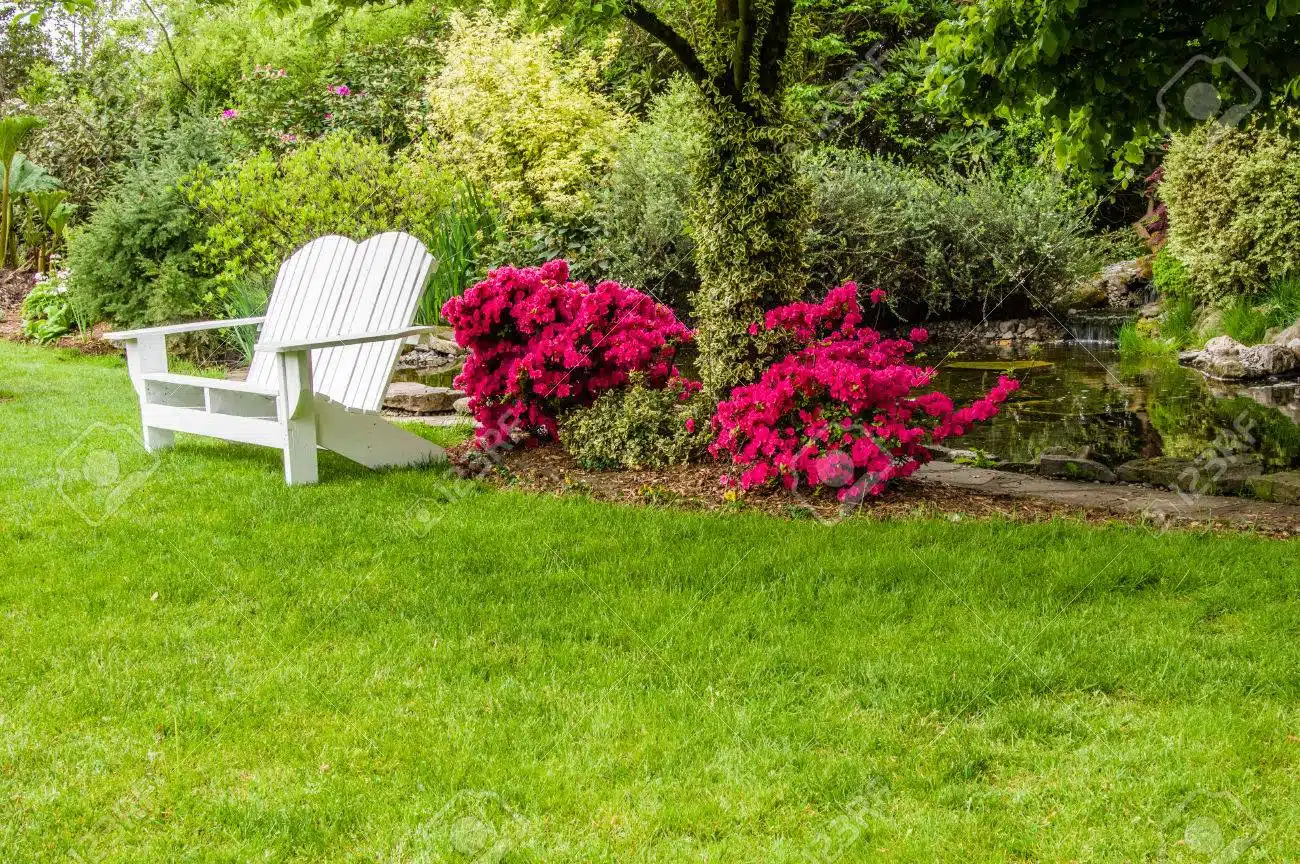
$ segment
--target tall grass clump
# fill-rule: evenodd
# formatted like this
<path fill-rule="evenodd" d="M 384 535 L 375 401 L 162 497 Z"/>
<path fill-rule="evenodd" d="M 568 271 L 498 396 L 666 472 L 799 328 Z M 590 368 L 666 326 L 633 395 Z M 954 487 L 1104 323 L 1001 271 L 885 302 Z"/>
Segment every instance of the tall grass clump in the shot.
<path fill-rule="evenodd" d="M 1271 327 L 1288 327 L 1300 319 L 1300 277 L 1295 275 L 1273 281 L 1264 304 Z"/>
<path fill-rule="evenodd" d="M 1254 345 L 1264 341 L 1271 320 L 1268 314 L 1255 306 L 1245 297 L 1236 297 L 1223 307 L 1222 318 L 1223 329 L 1228 336 L 1245 345 Z"/>
<path fill-rule="evenodd" d="M 1178 349 L 1173 341 L 1155 337 L 1143 332 L 1136 322 L 1127 322 L 1121 328 L 1118 335 L 1118 349 L 1123 360 L 1130 361 L 1162 360 L 1172 358 Z"/>
<path fill-rule="evenodd" d="M 1160 325 L 1161 335 L 1180 348 L 1190 345 L 1196 339 L 1197 309 L 1195 300 L 1190 296 L 1180 296 L 1167 301 Z"/>
<path fill-rule="evenodd" d="M 234 319 L 260 316 L 265 313 L 268 304 L 272 280 L 269 275 L 254 272 L 245 274 L 232 284 L 224 298 L 226 317 Z M 245 364 L 251 363 L 258 334 L 257 326 L 250 325 L 232 328 L 227 333 L 228 342 L 241 356 Z"/>
<path fill-rule="evenodd" d="M 465 183 L 460 185 L 436 226 L 431 238 L 429 249 L 435 260 L 417 311 L 417 319 L 419 324 L 435 324 L 442 321 L 441 308 L 451 297 L 458 296 L 486 270 L 485 251 L 496 241 L 499 231 L 497 215 L 491 203 L 474 184 Z"/>

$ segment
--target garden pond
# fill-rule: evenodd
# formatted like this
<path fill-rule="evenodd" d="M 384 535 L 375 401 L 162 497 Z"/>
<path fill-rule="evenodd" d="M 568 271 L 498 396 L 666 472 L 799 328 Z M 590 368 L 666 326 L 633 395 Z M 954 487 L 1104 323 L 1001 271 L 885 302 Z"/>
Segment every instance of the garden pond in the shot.
<path fill-rule="evenodd" d="M 1093 458 L 1113 466 L 1132 459 L 1160 456 L 1193 459 L 1213 447 L 1220 455 L 1258 453 L 1269 471 L 1300 465 L 1300 381 L 1264 382 L 1248 385 L 1210 380 L 1170 359 L 1122 360 L 1116 347 L 1078 342 L 1025 346 L 969 345 L 950 351 L 935 345 L 918 361 L 939 367 L 936 386 L 962 404 L 988 391 L 1000 374 L 1013 374 L 1022 384 L 991 423 L 980 424 L 953 446 L 981 451 L 1006 462 L 1029 462 L 1050 448 L 1063 448 L 1072 453 L 1088 446 Z"/>

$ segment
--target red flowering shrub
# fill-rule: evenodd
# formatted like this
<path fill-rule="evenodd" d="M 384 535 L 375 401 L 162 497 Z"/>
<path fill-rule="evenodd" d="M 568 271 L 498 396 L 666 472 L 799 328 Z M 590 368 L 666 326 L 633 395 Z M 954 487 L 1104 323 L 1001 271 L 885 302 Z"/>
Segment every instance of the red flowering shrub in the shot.
<path fill-rule="evenodd" d="M 825 486 L 839 489 L 838 499 L 880 494 L 891 479 L 909 475 L 931 458 L 923 444 L 965 434 L 973 423 L 991 418 L 1019 382 L 1003 377 L 988 395 L 965 407 L 956 409 L 949 397 L 939 392 L 912 394 L 930 383 L 936 370 L 907 364 L 906 357 L 929 335 L 918 327 L 911 332 L 911 340 L 885 339 L 875 330 L 861 325 L 863 315 L 854 282 L 830 291 L 822 304 L 797 303 L 768 311 L 763 327 L 789 331 L 804 347 L 769 367 L 757 383 L 738 387 L 719 405 L 712 422 L 718 437 L 709 450 L 715 457 L 727 458 L 744 469 L 735 483 L 746 489 L 779 480 L 788 489 Z M 873 305 L 885 297 L 878 288 L 870 295 Z"/>
<path fill-rule="evenodd" d="M 607 280 L 592 288 L 581 282 L 570 282 L 567 262 L 556 260 L 537 268 L 502 267 L 443 306 L 442 314 L 454 329 L 457 342 L 469 350 L 468 360 L 454 383 L 470 396 L 470 406 L 479 425 L 479 444 L 500 445 L 515 430 L 526 432 L 531 439 L 557 436 L 556 417 L 567 408 L 590 404 L 600 393 L 626 383 L 632 373 L 643 373 L 648 386 L 662 388 L 674 371 L 673 360 L 678 347 L 693 336 L 668 308 L 644 294 Z"/>

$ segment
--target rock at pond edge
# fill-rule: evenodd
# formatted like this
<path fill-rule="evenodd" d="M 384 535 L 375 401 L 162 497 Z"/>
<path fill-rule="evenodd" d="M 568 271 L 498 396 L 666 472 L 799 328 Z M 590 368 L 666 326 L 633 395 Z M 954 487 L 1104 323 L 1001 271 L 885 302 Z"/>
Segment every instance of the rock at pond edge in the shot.
<path fill-rule="evenodd" d="M 1044 453 L 1039 458 L 1037 470 L 1038 475 L 1055 478 L 1110 483 L 1115 482 L 1115 473 L 1107 466 L 1095 460 L 1078 456 Z"/>
<path fill-rule="evenodd" d="M 1161 456 L 1153 458 L 1134 460 L 1121 465 L 1115 470 L 1119 480 L 1131 483 L 1140 483 L 1192 493 L 1219 495 L 1242 494 L 1251 478 L 1262 474 L 1262 463 L 1258 456 L 1229 457 L 1221 464 Z"/>
<path fill-rule="evenodd" d="M 1300 471 L 1289 471 L 1252 477 L 1247 481 L 1250 492 L 1255 498 L 1276 503 L 1291 504 L 1300 504 Z"/>
<path fill-rule="evenodd" d="M 383 404 L 385 408 L 415 414 L 430 414 L 451 411 L 456 401 L 467 395 L 462 391 L 446 387 L 435 387 L 415 382 L 391 382 L 386 391 Z"/>
<path fill-rule="evenodd" d="M 1294 350 L 1283 345 L 1267 343 L 1262 345 L 1246 346 L 1227 336 L 1222 336 L 1209 340 L 1201 352 L 1185 352 L 1179 355 L 1180 362 L 1193 367 L 1212 377 L 1228 380 L 1242 380 L 1278 376 L 1293 372 L 1300 368 L 1300 358 Z"/>

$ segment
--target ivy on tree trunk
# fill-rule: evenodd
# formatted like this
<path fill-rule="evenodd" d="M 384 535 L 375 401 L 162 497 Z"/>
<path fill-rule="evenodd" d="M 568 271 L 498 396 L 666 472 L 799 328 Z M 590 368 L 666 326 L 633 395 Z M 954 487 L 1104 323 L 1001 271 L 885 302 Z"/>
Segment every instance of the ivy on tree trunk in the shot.
<path fill-rule="evenodd" d="M 761 321 L 765 310 L 799 299 L 804 283 L 803 236 L 808 214 L 808 197 L 794 165 L 793 129 L 782 109 L 783 70 L 790 43 L 794 0 L 716 0 L 713 41 L 699 49 L 638 0 L 625 0 L 623 16 L 666 46 L 703 93 L 708 125 L 705 148 L 697 169 L 695 228 L 702 285 L 695 299 L 701 374 L 706 387 L 719 397 L 735 386 L 756 380 L 762 369 L 787 352 L 788 345 L 761 327 L 751 334 L 749 326 Z"/>

